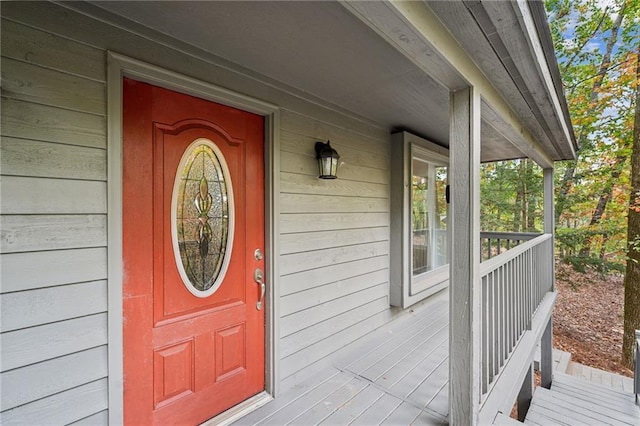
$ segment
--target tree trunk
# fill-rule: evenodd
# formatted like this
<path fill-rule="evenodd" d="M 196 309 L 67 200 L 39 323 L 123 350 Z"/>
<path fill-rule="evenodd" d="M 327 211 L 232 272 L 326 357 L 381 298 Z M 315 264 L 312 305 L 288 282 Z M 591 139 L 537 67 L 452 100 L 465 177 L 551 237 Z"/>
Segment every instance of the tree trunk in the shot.
<path fill-rule="evenodd" d="M 593 83 L 590 95 L 589 104 L 593 106 L 596 103 L 599 90 L 610 65 L 612 51 L 617 40 L 620 27 L 625 13 L 626 2 L 621 8 L 614 24 L 612 28 L 610 37 L 607 41 L 606 50 Z M 558 223 L 562 213 L 569 203 L 568 196 L 573 184 L 577 160 L 571 162 L 571 164 L 566 170 L 558 186 L 558 191 L 556 196 L 555 217 L 555 223 Z M 581 129 L 577 142 L 579 149 L 587 142 L 588 132 Z M 581 155 L 578 151 L 577 156 Z"/>
<path fill-rule="evenodd" d="M 629 368 L 633 370 L 633 350 L 635 342 L 635 330 L 640 328 L 640 84 L 637 84 L 635 90 L 635 110 L 631 164 L 631 190 L 628 217 L 628 254 L 624 284 L 624 329 L 622 363 Z M 636 74 L 638 83 L 640 81 L 640 46 L 638 52 Z"/>
<path fill-rule="evenodd" d="M 626 158 L 623 156 L 617 156 L 614 164 L 612 167 L 611 177 L 605 186 L 600 196 L 597 204 L 591 218 L 589 225 L 592 229 L 595 225 L 599 224 L 603 216 L 607 206 L 613 194 L 613 189 L 615 184 L 618 180 L 620 178 L 622 166 Z M 586 239 L 583 246 L 580 251 L 580 256 L 585 257 L 590 256 L 591 247 L 593 238 L 593 235 L 589 235 Z"/>

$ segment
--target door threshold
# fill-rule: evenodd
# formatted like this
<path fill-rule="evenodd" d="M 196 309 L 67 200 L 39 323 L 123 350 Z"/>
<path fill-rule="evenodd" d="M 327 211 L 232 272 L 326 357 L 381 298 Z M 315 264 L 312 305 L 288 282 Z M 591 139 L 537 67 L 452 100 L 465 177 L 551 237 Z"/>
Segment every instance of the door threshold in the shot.
<path fill-rule="evenodd" d="M 264 391 L 256 395 L 225 411 L 213 418 L 201 424 L 201 426 L 224 426 L 229 425 L 244 416 L 273 400 L 273 396 Z"/>

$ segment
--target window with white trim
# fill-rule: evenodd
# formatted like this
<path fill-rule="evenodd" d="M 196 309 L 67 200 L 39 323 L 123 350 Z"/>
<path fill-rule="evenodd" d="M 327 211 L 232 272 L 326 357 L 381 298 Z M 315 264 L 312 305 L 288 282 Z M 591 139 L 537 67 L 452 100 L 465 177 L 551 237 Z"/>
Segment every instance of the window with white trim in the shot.
<path fill-rule="evenodd" d="M 446 287 L 448 283 L 449 244 L 447 189 L 447 178 L 449 162 L 447 149 L 405 132 L 392 135 L 391 244 L 391 304 L 395 306 L 407 307 Z"/>

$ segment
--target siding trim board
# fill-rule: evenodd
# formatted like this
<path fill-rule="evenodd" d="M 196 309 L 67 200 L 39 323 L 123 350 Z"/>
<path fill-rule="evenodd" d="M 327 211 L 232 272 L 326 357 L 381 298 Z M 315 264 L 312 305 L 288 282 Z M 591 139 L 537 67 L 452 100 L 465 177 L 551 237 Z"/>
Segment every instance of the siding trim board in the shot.
<path fill-rule="evenodd" d="M 266 314 L 266 391 L 273 395 L 277 393 L 278 361 L 278 335 L 277 325 L 279 297 L 275 283 L 278 275 L 276 257 L 279 252 L 277 234 L 279 208 L 278 201 L 279 164 L 278 160 L 280 124 L 279 108 L 275 105 L 244 95 L 113 52 L 107 52 L 108 65 L 107 80 L 108 176 L 108 260 L 109 281 L 108 311 L 109 349 L 108 353 L 109 375 L 109 423 L 119 424 L 123 423 L 123 352 L 122 319 L 122 161 L 122 78 L 126 76 L 140 81 L 248 111 L 265 117 L 265 186 L 265 217 L 267 277 Z"/>

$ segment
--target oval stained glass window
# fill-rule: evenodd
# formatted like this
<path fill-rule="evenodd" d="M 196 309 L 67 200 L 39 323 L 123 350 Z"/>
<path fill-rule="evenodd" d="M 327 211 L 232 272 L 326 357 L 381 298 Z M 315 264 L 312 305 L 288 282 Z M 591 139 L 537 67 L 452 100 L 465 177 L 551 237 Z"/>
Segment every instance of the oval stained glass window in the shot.
<path fill-rule="evenodd" d="M 231 180 L 224 157 L 218 147 L 207 139 L 197 139 L 186 149 L 179 164 L 174 185 L 172 200 L 172 234 L 174 253 L 179 272 L 186 287 L 193 294 L 199 297 L 206 297 L 214 293 L 222 282 L 230 259 L 233 236 L 233 202 Z"/>

